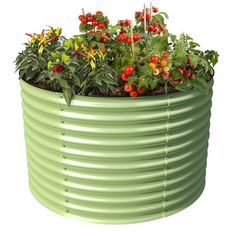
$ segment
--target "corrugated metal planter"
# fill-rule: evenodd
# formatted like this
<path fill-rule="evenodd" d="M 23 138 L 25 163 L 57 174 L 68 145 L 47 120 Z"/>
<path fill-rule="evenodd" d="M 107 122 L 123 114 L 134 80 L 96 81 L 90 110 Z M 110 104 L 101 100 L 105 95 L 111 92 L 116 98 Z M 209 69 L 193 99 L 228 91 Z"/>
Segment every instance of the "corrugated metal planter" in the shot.
<path fill-rule="evenodd" d="M 155 219 L 170 215 L 184 209 L 196 200 L 204 190 L 207 152 L 209 133 L 211 101 L 213 81 L 209 82 L 209 95 L 207 96 L 196 91 L 174 93 L 169 95 L 131 98 L 92 97 L 78 96 L 74 98 L 70 107 L 67 106 L 61 94 L 42 90 L 21 81 L 24 114 L 25 134 L 27 151 L 30 187 L 33 194 L 37 200 L 50 209 L 63 215 L 75 217 L 98 223 L 132 223 Z"/>

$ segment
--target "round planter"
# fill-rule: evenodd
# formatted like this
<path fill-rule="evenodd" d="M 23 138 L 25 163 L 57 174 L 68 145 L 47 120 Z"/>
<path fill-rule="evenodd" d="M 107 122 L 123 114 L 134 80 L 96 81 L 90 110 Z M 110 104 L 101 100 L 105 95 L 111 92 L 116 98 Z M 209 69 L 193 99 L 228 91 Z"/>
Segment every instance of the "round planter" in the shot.
<path fill-rule="evenodd" d="M 208 96 L 194 90 L 186 93 L 182 92 L 159 96 L 139 97 L 135 98 L 125 97 L 97 97 L 75 96 L 70 107 L 66 105 L 62 94 L 36 88 L 21 80 L 25 131 L 29 176 L 30 189 L 37 200 L 48 208 L 63 215 L 75 217 L 98 223 L 132 223 L 150 220 L 168 216 L 185 208 L 194 202 L 201 194 L 205 185 L 205 175 L 209 132 L 211 103 L 213 80 L 208 83 L 209 91 Z"/>

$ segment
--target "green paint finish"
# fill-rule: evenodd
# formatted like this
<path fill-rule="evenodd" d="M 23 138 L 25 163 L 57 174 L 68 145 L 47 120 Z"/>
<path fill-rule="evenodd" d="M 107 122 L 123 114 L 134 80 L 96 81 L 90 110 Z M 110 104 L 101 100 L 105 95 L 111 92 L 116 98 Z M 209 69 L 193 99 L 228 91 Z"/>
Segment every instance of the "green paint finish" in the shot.
<path fill-rule="evenodd" d="M 201 194 L 205 185 L 205 176 L 210 120 L 210 113 L 213 81 L 209 82 L 209 95 L 207 96 L 196 91 L 176 93 L 160 96 L 129 98 L 75 96 L 69 108 L 61 94 L 47 91 L 34 87 L 21 80 L 25 130 L 30 186 L 33 195 L 46 207 L 60 214 L 85 220 L 90 222 L 119 224 L 140 222 L 168 216 L 182 210 L 194 202 Z"/>

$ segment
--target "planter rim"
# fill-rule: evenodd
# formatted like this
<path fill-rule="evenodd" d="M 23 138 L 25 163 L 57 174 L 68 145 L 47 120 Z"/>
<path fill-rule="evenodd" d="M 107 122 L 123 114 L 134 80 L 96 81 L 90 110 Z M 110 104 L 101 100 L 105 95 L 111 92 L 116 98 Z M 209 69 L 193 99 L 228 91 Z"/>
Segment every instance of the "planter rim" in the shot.
<path fill-rule="evenodd" d="M 120 102 L 125 101 L 133 102 L 149 100 L 165 100 L 169 98 L 177 98 L 186 96 L 191 95 L 193 96 L 201 94 L 201 92 L 197 90 L 193 89 L 189 90 L 191 91 L 183 92 L 177 92 L 160 95 L 143 96 L 133 97 L 125 97 L 119 96 L 121 97 L 105 96 L 90 96 L 78 95 L 74 95 L 72 101 L 75 100 L 93 101 L 96 102 L 111 101 L 115 102 L 116 101 Z M 63 98 L 64 100 L 63 94 L 59 92 L 55 92 L 43 89 L 32 85 L 25 81 L 21 79 L 20 82 L 21 87 L 27 91 L 27 90 L 31 90 L 33 94 L 38 94 L 45 95 L 41 97 L 43 100 L 47 100 L 51 98 Z M 214 83 L 214 79 L 211 79 L 211 80 L 207 82 L 209 91 L 212 88 Z"/>

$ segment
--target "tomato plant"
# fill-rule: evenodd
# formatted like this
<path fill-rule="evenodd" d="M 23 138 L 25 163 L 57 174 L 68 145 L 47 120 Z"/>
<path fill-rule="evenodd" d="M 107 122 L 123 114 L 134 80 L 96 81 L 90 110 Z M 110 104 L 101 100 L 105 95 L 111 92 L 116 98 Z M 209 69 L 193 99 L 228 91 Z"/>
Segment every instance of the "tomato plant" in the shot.
<path fill-rule="evenodd" d="M 93 13 L 84 13 L 78 16 L 80 34 L 68 39 L 61 35 L 62 29 L 50 27 L 38 34 L 26 34 L 29 39 L 25 49 L 16 57 L 16 68 L 19 72 L 19 77 L 35 86 L 54 91 L 63 92 L 67 102 L 69 105 L 74 95 L 123 96 L 129 96 L 133 97 L 169 93 L 167 92 L 186 91 L 193 88 L 207 91 L 207 81 L 211 79 L 214 73 L 213 68 L 218 61 L 218 53 L 212 50 L 201 51 L 198 44 L 187 34 L 182 34 L 178 36 L 170 33 L 167 28 L 166 20 L 169 16 L 154 6 L 152 9 L 147 8 L 135 12 L 135 24 L 129 19 L 119 20 L 116 25 L 111 25 L 109 19 L 103 12 L 99 11 Z"/>

